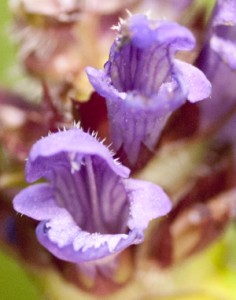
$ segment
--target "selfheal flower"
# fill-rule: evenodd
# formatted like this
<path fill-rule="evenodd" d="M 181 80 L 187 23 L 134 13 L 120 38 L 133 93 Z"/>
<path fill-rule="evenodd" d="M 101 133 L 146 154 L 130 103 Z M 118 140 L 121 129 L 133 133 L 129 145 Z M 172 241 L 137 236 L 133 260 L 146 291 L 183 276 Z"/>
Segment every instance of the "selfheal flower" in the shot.
<path fill-rule="evenodd" d="M 185 102 L 186 98 L 191 102 L 195 102 L 203 99 L 209 96 L 211 87 L 209 82 L 201 71 L 190 65 L 174 58 L 174 54 L 179 50 L 189 50 L 193 48 L 195 43 L 193 35 L 185 28 L 176 23 L 164 21 L 157 21 L 149 20 L 145 15 L 134 15 L 126 21 L 122 21 L 118 28 L 118 35 L 112 46 L 109 59 L 105 66 L 104 70 L 97 70 L 91 67 L 87 68 L 87 75 L 92 85 L 99 94 L 106 98 L 106 102 L 109 116 L 111 135 L 113 146 L 117 152 L 122 146 L 131 164 L 135 163 L 138 157 L 140 148 L 142 143 L 152 151 L 163 128 L 171 113 Z"/>
<path fill-rule="evenodd" d="M 137 244 L 143 241 L 144 231 L 150 221 L 169 212 L 171 206 L 168 198 L 161 188 L 151 183 L 138 180 L 128 179 L 130 170 L 113 160 L 112 155 L 107 148 L 93 137 L 77 128 L 52 134 L 38 141 L 31 150 L 26 166 L 26 177 L 28 182 L 33 182 L 43 177 L 47 182 L 33 185 L 20 192 L 14 199 L 14 210 L 40 221 L 36 231 L 39 242 L 51 252 L 60 259 L 76 263 L 95 261 L 118 253 L 132 244 Z"/>
<path fill-rule="evenodd" d="M 204 46 L 197 61 L 198 66 L 207 76 L 211 82 L 213 88 L 212 91 L 211 99 L 200 104 L 199 106 L 201 114 L 201 125 L 202 129 L 206 129 L 211 126 L 215 126 L 215 123 L 226 116 L 229 112 L 234 111 L 236 95 L 235 85 L 236 75 L 235 76 L 236 65 L 236 0 L 218 0 L 212 15 L 212 19 L 209 25 L 207 38 Z"/>
<path fill-rule="evenodd" d="M 198 65 L 207 75 L 212 84 L 212 95 L 210 100 L 198 105 L 200 111 L 201 131 L 214 132 L 213 140 L 216 145 L 221 145 L 221 148 L 232 148 L 234 156 L 234 160 L 233 164 L 235 169 L 236 163 L 236 137 L 235 133 L 236 119 L 236 91 L 235 87 L 236 77 L 236 54 L 236 1 L 232 0 L 218 0 L 214 9 L 208 32 L 208 38 L 197 62 Z"/>

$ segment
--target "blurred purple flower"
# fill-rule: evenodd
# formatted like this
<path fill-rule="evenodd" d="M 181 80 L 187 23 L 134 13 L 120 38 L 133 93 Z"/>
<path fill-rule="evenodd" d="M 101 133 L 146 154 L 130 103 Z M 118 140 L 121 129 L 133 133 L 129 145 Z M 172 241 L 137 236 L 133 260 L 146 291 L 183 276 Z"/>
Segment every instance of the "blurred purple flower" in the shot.
<path fill-rule="evenodd" d="M 122 21 L 118 27 L 118 35 L 111 48 L 109 60 L 105 65 L 104 70 L 97 70 L 91 67 L 87 68 L 87 75 L 92 85 L 99 94 L 106 98 L 113 147 L 117 152 L 122 146 L 130 163 L 134 164 L 138 157 L 141 145 L 144 144 L 148 149 L 153 150 L 163 128 L 171 113 L 184 103 L 186 98 L 191 102 L 199 101 L 209 96 L 211 91 L 211 86 L 203 73 L 191 65 L 174 58 L 174 54 L 179 50 L 191 50 L 195 44 L 195 40 L 192 34 L 185 28 L 173 22 L 149 20 L 145 15 L 134 15 L 126 21 Z"/>
<path fill-rule="evenodd" d="M 212 86 L 212 93 L 211 98 L 207 101 L 205 101 L 199 105 L 201 113 L 201 126 L 205 129 L 213 125 L 228 113 L 233 110 L 236 103 L 236 94 L 235 85 L 236 75 L 235 76 L 236 65 L 236 0 L 218 0 L 214 9 L 211 22 L 210 22 L 206 41 L 203 49 L 197 61 L 197 65 L 206 75 L 211 82 Z"/>
<path fill-rule="evenodd" d="M 63 260 L 78 263 L 93 261 L 116 254 L 133 244 L 142 243 L 144 236 L 144 231 L 150 221 L 169 212 L 171 205 L 169 199 L 160 187 L 150 183 L 138 180 L 127 179 L 130 170 L 113 160 L 111 152 L 93 137 L 77 128 L 53 134 L 38 141 L 32 148 L 26 166 L 26 177 L 28 182 L 33 182 L 42 177 L 46 179 L 47 183 L 40 183 L 30 186 L 19 193 L 14 200 L 14 206 L 15 210 L 32 218 L 40 221 L 36 231 L 39 242 L 53 254 Z"/>

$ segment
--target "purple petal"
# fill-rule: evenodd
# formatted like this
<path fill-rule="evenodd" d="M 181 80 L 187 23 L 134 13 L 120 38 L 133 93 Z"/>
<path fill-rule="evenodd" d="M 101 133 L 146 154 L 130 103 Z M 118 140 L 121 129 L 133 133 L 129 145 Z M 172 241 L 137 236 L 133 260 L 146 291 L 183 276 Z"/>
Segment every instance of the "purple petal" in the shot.
<path fill-rule="evenodd" d="M 56 216 L 61 209 L 57 205 L 54 199 L 53 191 L 50 185 L 46 183 L 41 184 L 37 184 L 30 186 L 23 190 L 14 198 L 13 205 L 15 210 L 20 213 L 37 220 L 42 220 L 49 219 Z"/>
<path fill-rule="evenodd" d="M 70 213 L 77 225 L 84 230 L 90 232 L 111 233 L 113 234 L 125 232 L 129 211 L 129 205 L 124 185 L 122 179 L 107 166 L 107 164 L 96 157 L 86 157 L 84 162 L 79 171 L 72 173 L 69 167 L 51 166 L 54 170 L 53 175 L 51 178 L 51 184 L 55 192 L 55 198 L 57 199 L 58 205 L 63 206 Z"/>
<path fill-rule="evenodd" d="M 115 103 L 107 99 L 107 106 L 109 114 L 110 120 L 110 125 L 111 135 L 113 142 L 113 148 L 118 149 L 123 145 L 124 149 L 131 164 L 135 163 L 138 157 L 141 144 L 142 143 L 147 146 L 151 150 L 153 150 L 157 139 L 160 135 L 161 131 L 167 120 L 168 115 L 161 114 L 162 110 L 157 108 L 149 107 L 143 109 L 142 105 L 136 105 L 134 104 L 141 100 L 137 97 L 133 97 L 130 95 L 126 102 L 118 99 Z M 172 110 L 168 106 L 168 101 L 165 108 Z"/>
<path fill-rule="evenodd" d="M 94 88 L 95 90 L 99 91 L 99 94 L 105 98 L 110 98 L 112 94 L 113 97 L 112 98 L 116 97 L 118 100 L 119 98 L 124 100 L 126 96 L 126 93 L 123 92 L 119 92 L 112 84 L 110 79 L 103 70 L 98 70 L 91 67 L 87 67 L 86 70 L 86 72 L 90 82 Z"/>
<path fill-rule="evenodd" d="M 132 179 L 126 181 L 126 187 L 129 192 L 130 204 L 130 217 L 128 223 L 129 228 L 132 230 L 134 229 L 141 232 L 146 229 L 150 221 L 166 214 L 171 210 L 171 203 L 168 196 L 165 193 L 160 187 L 153 184 L 152 183 L 139 180 L 130 180 Z"/>
<path fill-rule="evenodd" d="M 107 165 L 116 173 L 123 177 L 127 177 L 129 174 L 129 170 L 125 167 L 119 164 L 115 163 L 109 150 L 105 146 L 100 143 L 94 138 L 88 134 L 84 133 L 81 129 L 75 128 L 66 131 L 57 133 L 41 139 L 34 145 L 30 153 L 29 158 L 26 165 L 26 177 L 28 182 L 33 182 L 46 175 L 46 173 L 51 171 L 51 165 L 54 163 L 65 163 L 65 153 L 69 153 L 69 159 L 76 154 L 85 155 L 95 155 L 106 161 Z M 79 165 L 74 167 L 79 169 Z M 72 159 L 71 161 L 72 165 L 73 163 Z M 73 164 L 71 167 L 73 168 Z"/>
<path fill-rule="evenodd" d="M 74 223 L 69 214 L 66 213 L 59 216 L 60 218 L 53 219 L 48 222 L 41 222 L 37 228 L 37 236 L 40 243 L 58 258 L 68 261 L 78 263 L 89 261 L 95 261 L 104 257 L 110 256 L 118 253 L 137 241 L 138 239 L 137 234 L 131 231 L 129 234 L 115 234 L 115 235 L 95 233 L 90 233 L 83 231 Z"/>
<path fill-rule="evenodd" d="M 195 45 L 195 39 L 191 32 L 186 28 L 176 23 L 162 20 L 156 21 L 150 21 L 146 16 L 141 14 L 137 14 L 132 16 L 123 26 L 125 32 L 131 40 L 131 42 L 135 47 L 143 49 L 151 46 L 155 42 L 168 44 L 175 48 L 175 50 L 191 50 Z"/>
<path fill-rule="evenodd" d="M 207 40 L 203 48 L 197 61 L 197 65 L 204 72 L 211 82 L 212 86 L 212 94 L 210 99 L 199 104 L 199 106 L 201 117 L 201 129 L 205 130 L 216 126 L 216 121 L 219 125 L 228 113 L 234 109 L 235 103 L 235 90 L 234 83 L 236 79 L 235 75 L 236 63 L 235 55 L 236 51 L 236 0 L 218 0 L 212 15 L 212 20 L 209 25 Z M 233 126 L 232 128 L 232 134 L 233 132 Z"/>
<path fill-rule="evenodd" d="M 236 1 L 234 0 L 217 0 L 216 8 L 214 12 L 213 26 L 224 25 L 228 26 L 236 24 Z"/>
<path fill-rule="evenodd" d="M 210 45 L 210 46 L 212 49 L 214 51 L 220 56 L 221 60 L 234 70 L 236 69 L 236 43 L 231 42 L 231 41 L 220 38 L 215 35 L 211 38 Z"/>
<path fill-rule="evenodd" d="M 49 221 L 45 221 L 41 222 L 38 228 L 42 228 L 40 232 L 37 228 L 37 235 L 40 242 L 42 237 L 45 236 L 49 239 L 51 243 L 55 244 L 60 248 L 64 247 L 72 243 L 73 243 L 74 239 L 81 230 L 74 221 L 72 217 L 66 209 L 61 209 L 57 215 L 56 216 L 52 216 Z"/>
<path fill-rule="evenodd" d="M 204 99 L 209 97 L 211 93 L 211 84 L 202 71 L 201 71 L 197 68 L 189 64 L 176 59 L 175 61 L 175 65 L 182 73 L 183 80 L 186 84 L 188 88 L 188 92 L 187 97 L 189 101 L 193 103 Z"/>
<path fill-rule="evenodd" d="M 128 35 L 132 42 L 135 47 L 142 48 L 150 47 L 150 46 L 155 38 L 155 31 L 150 28 L 148 19 L 145 15 L 137 14 L 139 15 L 135 15 L 131 18 L 130 18 L 125 27 L 127 30 Z"/>
<path fill-rule="evenodd" d="M 165 43 L 169 46 L 176 51 L 182 50 L 183 51 L 187 51 L 192 50 L 195 46 L 195 39 L 193 35 L 187 28 L 180 25 L 178 23 L 166 21 L 162 21 L 161 25 L 157 28 L 158 40 L 159 43 Z"/>

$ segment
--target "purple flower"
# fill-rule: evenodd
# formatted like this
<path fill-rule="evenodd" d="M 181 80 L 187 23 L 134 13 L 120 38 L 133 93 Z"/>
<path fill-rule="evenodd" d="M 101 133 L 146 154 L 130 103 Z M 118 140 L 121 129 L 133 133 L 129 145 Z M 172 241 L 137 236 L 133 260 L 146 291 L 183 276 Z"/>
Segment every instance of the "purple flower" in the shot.
<path fill-rule="evenodd" d="M 235 76 L 236 65 L 236 0 L 217 0 L 209 28 L 206 42 L 197 62 L 198 67 L 202 69 L 212 83 L 212 94 L 210 99 L 199 105 L 201 113 L 201 126 L 205 129 L 213 125 L 231 111 L 235 105 L 236 101 L 236 92 L 235 87 L 236 75 Z"/>
<path fill-rule="evenodd" d="M 212 95 L 209 100 L 199 105 L 200 112 L 201 130 L 207 132 L 214 133 L 213 140 L 215 145 L 220 145 L 220 149 L 227 149 L 226 153 L 229 157 L 229 150 L 232 151 L 233 156 L 232 167 L 236 167 L 236 89 L 235 90 L 236 75 L 236 0 L 218 0 L 216 4 L 208 30 L 209 34 L 203 49 L 197 62 L 199 66 L 207 75 L 212 84 Z"/>
<path fill-rule="evenodd" d="M 118 28 L 118 35 L 111 48 L 109 60 L 105 65 L 104 70 L 97 70 L 90 67 L 86 69 L 88 77 L 95 90 L 106 99 L 110 125 L 111 135 L 113 146 L 117 152 L 122 146 L 131 164 L 135 163 L 138 157 L 140 148 L 142 142 L 148 149 L 153 150 L 163 128 L 171 113 L 185 102 L 186 98 L 191 102 L 195 102 L 203 99 L 209 96 L 211 89 L 210 83 L 202 72 L 196 68 L 186 63 L 174 58 L 174 54 L 179 50 L 191 50 L 195 44 L 194 36 L 185 28 L 176 23 L 164 21 L 157 21 L 149 20 L 145 15 L 134 15 L 126 21 L 122 21 Z"/>
<path fill-rule="evenodd" d="M 33 182 L 43 177 L 47 182 L 32 185 L 20 192 L 14 199 L 14 206 L 15 210 L 32 218 L 41 221 L 36 230 L 39 242 L 58 258 L 75 263 L 80 263 L 98 260 L 118 253 L 132 244 L 142 243 L 144 236 L 144 231 L 150 221 L 169 212 L 171 205 L 169 199 L 160 187 L 150 183 L 138 180 L 128 179 L 130 170 L 113 160 L 111 152 L 93 137 L 77 128 L 52 134 L 38 141 L 31 150 L 26 166 L 26 177 L 28 182 Z"/>

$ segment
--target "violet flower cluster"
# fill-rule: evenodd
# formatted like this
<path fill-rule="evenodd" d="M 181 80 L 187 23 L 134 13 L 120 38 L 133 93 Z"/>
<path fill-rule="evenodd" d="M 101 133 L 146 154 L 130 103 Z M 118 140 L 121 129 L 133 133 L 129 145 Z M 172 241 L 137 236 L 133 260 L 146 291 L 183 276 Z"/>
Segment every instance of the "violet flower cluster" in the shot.
<path fill-rule="evenodd" d="M 141 243 L 144 238 L 144 232 L 150 221 L 166 214 L 170 211 L 171 203 L 168 197 L 160 187 L 149 182 L 129 178 L 130 170 L 113 159 L 111 152 L 94 137 L 77 127 L 66 131 L 54 133 L 36 142 L 30 152 L 26 165 L 26 177 L 28 182 L 34 182 L 44 177 L 46 182 L 32 185 L 20 192 L 14 199 L 15 210 L 40 222 L 36 230 L 39 242 L 59 259 L 75 263 L 95 262 L 117 254 L 131 245 Z M 87 75 L 95 90 L 106 99 L 111 133 L 112 146 L 116 151 L 123 148 L 131 165 L 134 165 L 138 158 L 141 145 L 145 145 L 149 150 L 153 150 L 170 115 L 187 100 L 193 103 L 210 96 L 211 85 L 202 72 L 197 68 L 174 57 L 176 51 L 189 51 L 195 46 L 195 39 L 189 30 L 173 22 L 149 20 L 145 15 L 133 15 L 126 21 L 122 21 L 118 27 L 118 35 L 112 46 L 109 59 L 104 70 L 97 70 L 91 67 L 87 68 Z"/>
<path fill-rule="evenodd" d="M 213 278 L 222 285 L 218 290 L 226 300 L 236 296 L 235 286 L 232 281 L 233 297 L 226 291 L 231 283 L 227 280 L 236 274 L 233 240 L 236 236 L 234 225 L 236 218 L 236 145 L 235 140 L 236 88 L 236 0 L 116 0 L 112 1 L 50 0 L 10 0 L 13 19 L 11 33 L 18 47 L 18 54 L 23 68 L 29 76 L 16 93 L 0 89 L 1 159 L 0 192 L 1 196 L 0 223 L 0 238 L 3 250 L 10 249 L 14 256 L 36 279 L 44 297 L 51 299 L 78 299 L 103 297 L 117 291 L 110 299 L 150 299 L 188 297 L 215 297 Z M 220 238 L 224 238 L 213 248 L 194 259 L 193 255 L 208 247 Z M 154 19 L 149 18 L 145 11 L 150 11 Z M 217 266 L 224 265 L 224 272 Z M 191 256 L 190 264 L 185 260 Z M 181 280 L 174 280 L 180 275 Z"/>
<path fill-rule="evenodd" d="M 168 213 L 171 206 L 169 198 L 160 187 L 148 182 L 128 178 L 130 170 L 115 161 L 107 148 L 93 137 L 78 128 L 74 128 L 69 130 L 52 134 L 40 140 L 33 146 L 26 164 L 26 177 L 28 182 L 33 182 L 43 177 L 47 182 L 33 185 L 20 192 L 14 199 L 14 206 L 15 210 L 32 218 L 40 221 L 36 231 L 39 242 L 52 253 L 60 259 L 76 263 L 95 261 L 116 254 L 133 244 L 137 244 L 143 241 L 144 231 L 152 219 L 159 217 Z"/>
<path fill-rule="evenodd" d="M 208 97 L 211 91 L 211 84 L 200 70 L 193 66 L 177 59 L 174 56 L 177 51 L 190 51 L 195 45 L 195 39 L 188 29 L 174 22 L 149 20 L 145 15 L 133 15 L 126 21 L 122 21 L 117 28 L 118 34 L 111 48 L 109 60 L 105 65 L 104 70 L 97 70 L 93 68 L 87 68 L 88 77 L 95 90 L 106 99 L 113 147 L 117 152 L 122 146 L 131 165 L 134 165 L 138 158 L 141 144 L 145 145 L 149 150 L 153 150 L 163 128 L 172 112 L 182 105 L 186 99 L 193 103 Z"/>

